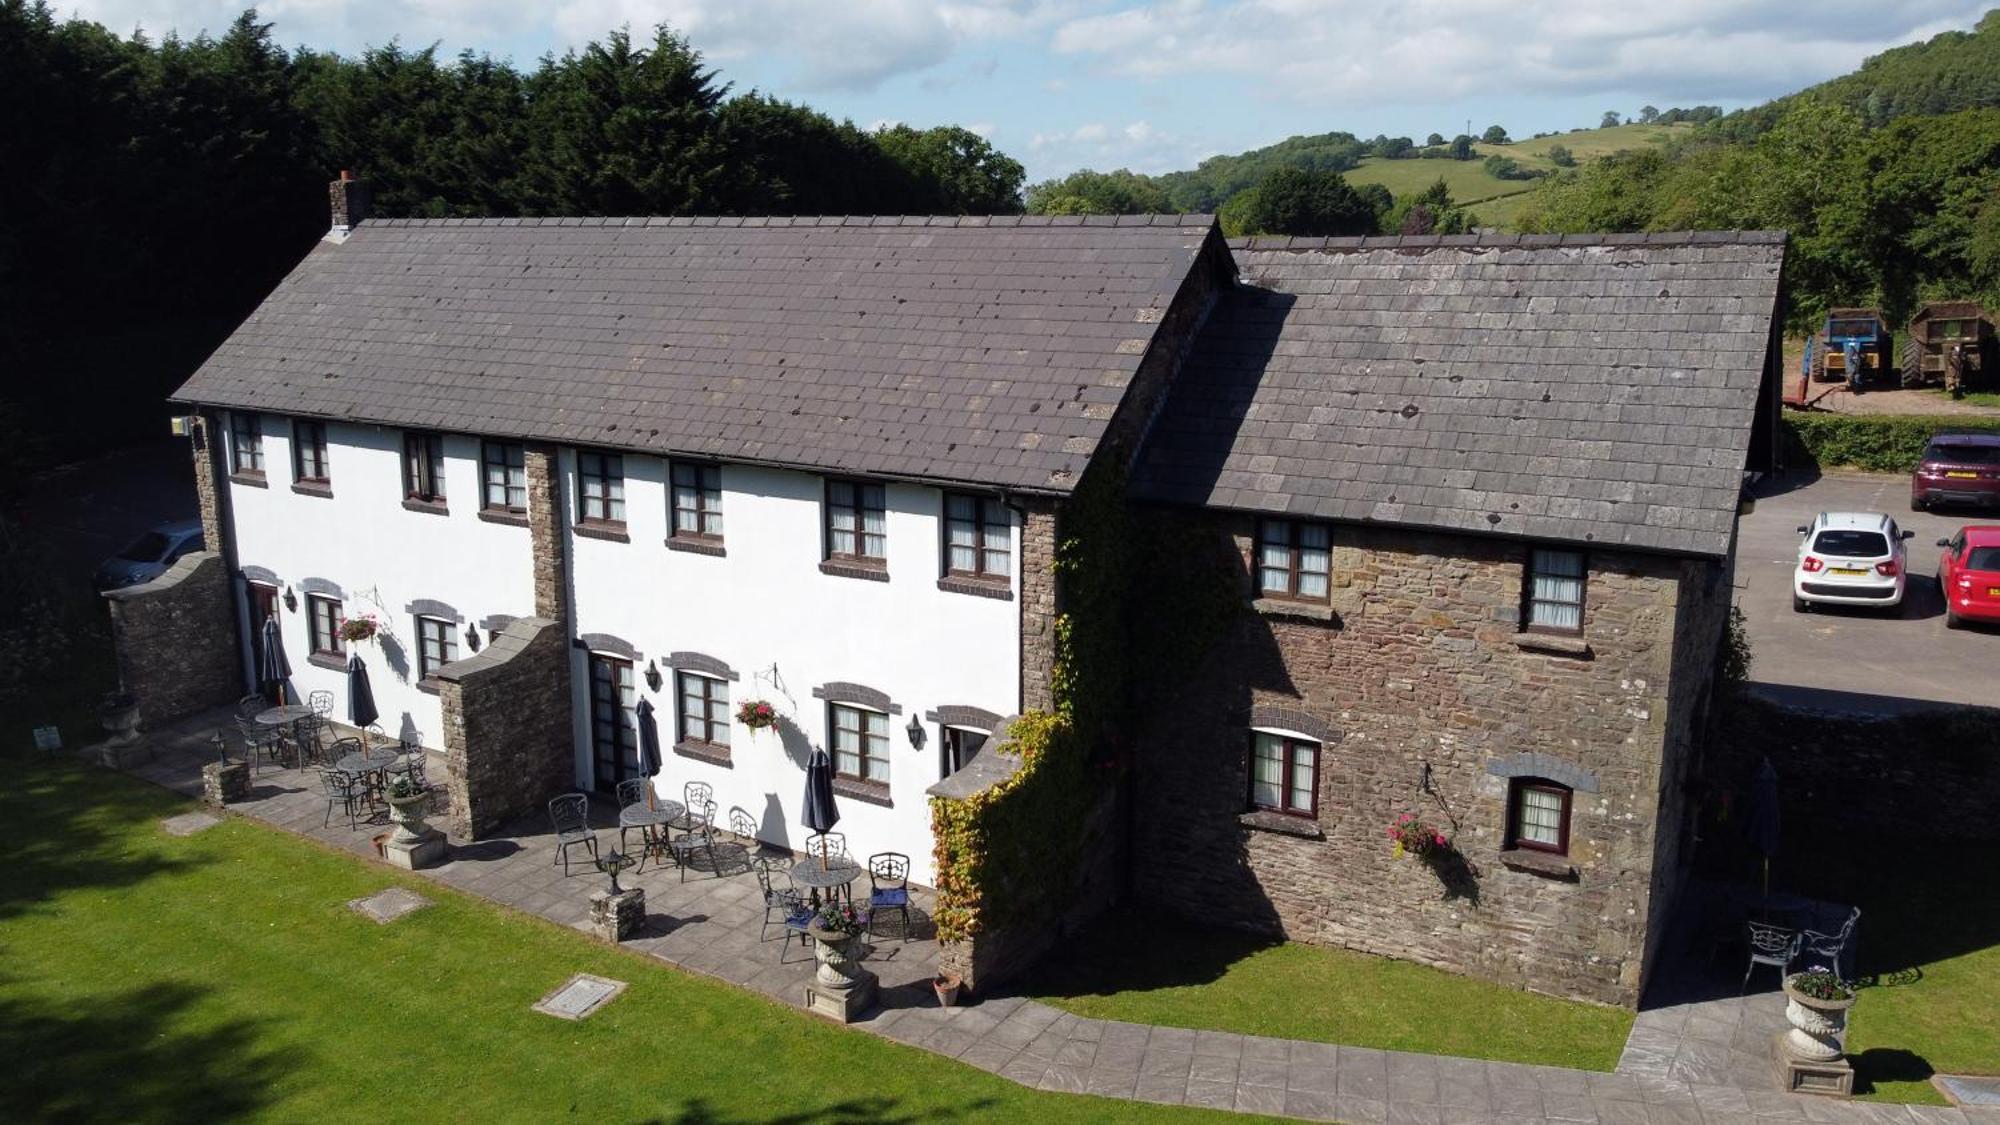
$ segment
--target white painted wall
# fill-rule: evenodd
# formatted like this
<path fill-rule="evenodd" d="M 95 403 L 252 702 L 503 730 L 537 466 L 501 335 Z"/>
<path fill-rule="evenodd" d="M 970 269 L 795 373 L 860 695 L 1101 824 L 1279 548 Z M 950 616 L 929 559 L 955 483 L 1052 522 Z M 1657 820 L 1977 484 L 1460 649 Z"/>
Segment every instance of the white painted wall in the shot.
<path fill-rule="evenodd" d="M 833 680 L 857 683 L 886 692 L 903 709 L 890 722 L 890 809 L 843 797 L 839 827 L 856 856 L 891 850 L 910 854 L 914 880 L 933 880 L 927 787 L 938 780 L 938 727 L 927 722 L 923 749 L 912 749 L 905 730 L 910 719 L 942 705 L 972 705 L 1006 716 L 1019 710 L 1019 516 L 1015 516 L 1012 602 L 939 590 L 942 494 L 936 488 L 892 483 L 886 487 L 889 583 L 821 574 L 821 476 L 733 464 L 722 467 L 727 558 L 667 550 L 669 512 L 665 461 L 630 454 L 624 458 L 628 544 L 569 536 L 577 632 L 617 635 L 662 665 L 662 688 L 650 693 L 638 661 L 638 690 L 658 711 L 665 760 L 657 791 L 677 799 L 688 780 L 714 785 L 719 823 L 726 828 L 732 807 L 749 811 L 767 842 L 797 848 L 807 833 L 799 821 L 806 745 L 829 746 L 827 707 L 811 690 Z M 732 729 L 732 768 L 672 754 L 679 702 L 664 658 L 672 651 L 702 652 L 725 662 L 742 677 L 729 685 L 732 709 L 745 698 L 767 698 L 804 733 L 785 746 L 777 733 Z M 584 655 L 575 656 L 578 783 L 590 784 L 591 762 Z M 574 456 L 562 459 L 563 485 L 574 508 Z"/>
<path fill-rule="evenodd" d="M 366 660 L 382 727 L 392 735 L 415 729 L 428 747 L 443 748 L 439 697 L 416 688 L 416 627 L 405 606 L 420 597 L 445 602 L 472 623 L 494 614 L 529 617 L 533 611 L 532 561 L 528 529 L 479 520 L 479 441 L 469 436 L 445 435 L 447 515 L 404 510 L 400 430 L 336 423 L 327 424 L 331 499 L 292 491 L 292 428 L 288 417 L 263 416 L 263 441 L 267 488 L 229 481 L 229 515 L 239 564 L 272 570 L 297 596 L 297 611 L 281 610 L 281 630 L 298 697 L 321 688 L 335 693 L 335 719 L 346 721 L 346 675 L 309 663 L 304 577 L 324 578 L 342 588 L 345 613 L 375 612 L 393 641 L 353 646 Z M 471 655 L 461 622 L 457 628 L 460 657 Z"/>

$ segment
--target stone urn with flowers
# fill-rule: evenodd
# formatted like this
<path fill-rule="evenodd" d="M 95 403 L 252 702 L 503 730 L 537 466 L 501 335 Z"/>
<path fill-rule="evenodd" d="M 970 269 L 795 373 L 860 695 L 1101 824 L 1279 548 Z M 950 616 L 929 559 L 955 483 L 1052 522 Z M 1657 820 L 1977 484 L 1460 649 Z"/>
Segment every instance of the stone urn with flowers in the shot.
<path fill-rule="evenodd" d="M 1785 1048 L 1797 1058 L 1819 1061 L 1831 1061 L 1842 1056 L 1848 1012 L 1857 999 L 1855 989 L 1831 972 L 1818 970 L 1792 974 L 1783 980 L 1783 990 L 1787 998 L 1786 1017 L 1792 1028 L 1784 1036 Z"/>

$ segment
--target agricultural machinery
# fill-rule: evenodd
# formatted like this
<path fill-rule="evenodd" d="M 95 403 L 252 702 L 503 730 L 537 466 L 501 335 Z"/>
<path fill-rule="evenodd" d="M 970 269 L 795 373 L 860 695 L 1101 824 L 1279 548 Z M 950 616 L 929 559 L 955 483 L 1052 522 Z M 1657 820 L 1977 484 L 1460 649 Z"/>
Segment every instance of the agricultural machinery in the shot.
<path fill-rule="evenodd" d="M 1976 301 L 1937 301 L 1921 306 L 1909 321 L 1901 383 L 1906 387 L 1940 385 L 1955 398 L 1971 389 L 1978 389 L 1993 382 L 1995 341 L 1994 326 Z"/>
<path fill-rule="evenodd" d="M 1859 393 L 1870 383 L 1895 377 L 1891 363 L 1890 332 L 1878 308 L 1837 308 L 1829 311 L 1823 329 L 1810 341 L 1805 362 L 1812 381 L 1836 380 L 1845 382 L 1849 391 Z"/>

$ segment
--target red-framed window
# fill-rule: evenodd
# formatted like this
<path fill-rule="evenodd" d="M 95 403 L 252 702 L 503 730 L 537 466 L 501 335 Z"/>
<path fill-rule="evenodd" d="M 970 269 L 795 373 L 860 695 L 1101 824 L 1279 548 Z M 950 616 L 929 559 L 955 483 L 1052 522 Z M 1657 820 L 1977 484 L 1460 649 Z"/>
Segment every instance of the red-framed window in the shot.
<path fill-rule="evenodd" d="M 1322 746 L 1319 742 L 1291 735 L 1253 729 L 1251 734 L 1249 785 L 1250 807 L 1305 817 L 1317 816 L 1318 783 Z"/>

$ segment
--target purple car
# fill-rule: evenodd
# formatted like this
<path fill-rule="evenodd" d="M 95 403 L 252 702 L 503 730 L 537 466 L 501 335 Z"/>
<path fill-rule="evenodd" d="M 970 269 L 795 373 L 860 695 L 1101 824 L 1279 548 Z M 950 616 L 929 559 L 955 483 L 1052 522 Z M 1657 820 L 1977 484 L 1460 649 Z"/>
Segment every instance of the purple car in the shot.
<path fill-rule="evenodd" d="M 1936 504 L 2000 505 L 2000 433 L 1945 433 L 1933 436 L 1911 481 L 1911 510 L 1923 510 Z"/>

